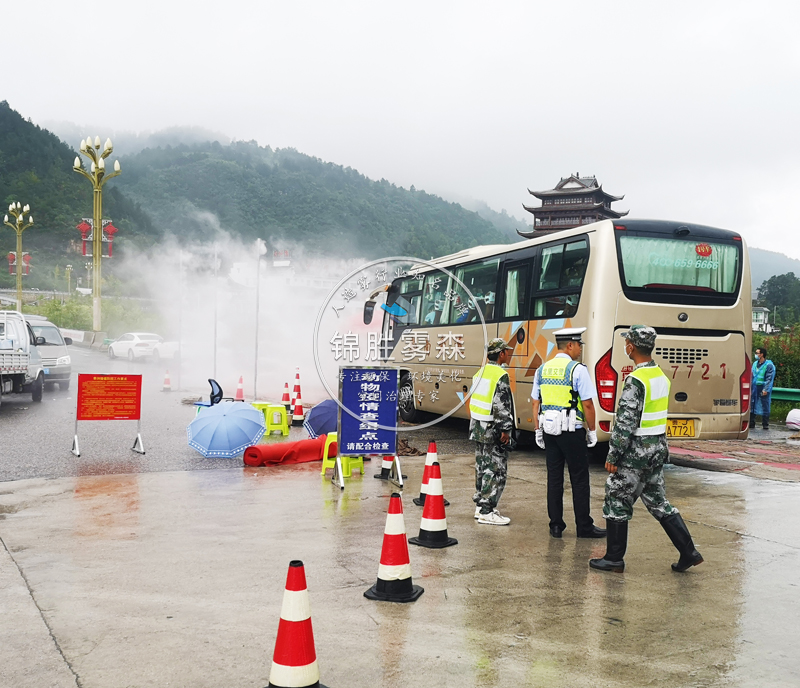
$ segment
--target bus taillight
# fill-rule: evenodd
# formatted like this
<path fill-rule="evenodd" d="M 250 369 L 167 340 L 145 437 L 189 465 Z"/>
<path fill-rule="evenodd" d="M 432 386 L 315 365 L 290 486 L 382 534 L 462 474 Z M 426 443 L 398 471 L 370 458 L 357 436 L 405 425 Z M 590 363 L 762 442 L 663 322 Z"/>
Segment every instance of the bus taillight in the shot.
<path fill-rule="evenodd" d="M 745 367 L 744 371 L 740 377 L 740 409 L 742 414 L 748 413 L 750 409 L 751 383 L 751 367 L 749 357 L 745 353 Z"/>
<path fill-rule="evenodd" d="M 615 411 L 616 392 L 618 379 L 618 375 L 611 365 L 612 351 L 610 348 L 599 360 L 595 368 L 595 378 L 598 389 L 599 403 L 601 408 L 605 411 L 612 413 Z"/>

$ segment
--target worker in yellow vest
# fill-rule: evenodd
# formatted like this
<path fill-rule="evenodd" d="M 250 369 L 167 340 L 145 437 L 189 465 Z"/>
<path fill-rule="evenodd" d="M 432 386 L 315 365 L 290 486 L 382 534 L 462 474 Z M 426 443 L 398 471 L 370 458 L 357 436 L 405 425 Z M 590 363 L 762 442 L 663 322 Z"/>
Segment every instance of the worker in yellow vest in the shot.
<path fill-rule="evenodd" d="M 480 525 L 508 525 L 511 519 L 498 513 L 497 506 L 506 483 L 508 455 L 514 443 L 515 424 L 513 400 L 508 373 L 503 367 L 509 362 L 513 349 L 500 337 L 487 342 L 487 365 L 480 369 L 473 378 L 470 396 L 469 407 L 471 417 L 469 439 L 476 441 L 476 489 L 473 499 L 475 503 L 475 518 Z"/>
<path fill-rule="evenodd" d="M 634 325 L 620 335 L 625 338 L 625 352 L 635 365 L 633 371 L 626 377 L 616 413 L 606 464 L 608 473 L 605 501 L 603 511 L 607 526 L 607 550 L 603 559 L 591 559 L 589 563 L 592 568 L 604 571 L 623 572 L 627 544 L 628 522 L 632 517 L 634 504 L 639 495 L 650 513 L 658 520 L 680 554 L 679 562 L 672 564 L 672 570 L 683 572 L 703 561 L 679 512 L 666 498 L 663 471 L 663 466 L 669 455 L 666 433 L 670 386 L 669 379 L 652 359 L 657 333 L 652 327 Z"/>
<path fill-rule="evenodd" d="M 576 535 L 580 538 L 605 538 L 606 531 L 595 526 L 589 511 L 589 458 L 586 447 L 596 445 L 594 401 L 597 391 L 585 365 L 579 362 L 585 327 L 570 327 L 553 333 L 559 353 L 539 367 L 534 378 L 531 399 L 533 407 L 533 426 L 536 431 L 536 444 L 545 451 L 545 460 L 547 464 L 547 514 L 550 518 L 550 536 L 559 539 L 567 526 L 564 520 L 564 464 L 569 470 L 569 480 L 572 487 L 572 507 L 575 514 Z"/>

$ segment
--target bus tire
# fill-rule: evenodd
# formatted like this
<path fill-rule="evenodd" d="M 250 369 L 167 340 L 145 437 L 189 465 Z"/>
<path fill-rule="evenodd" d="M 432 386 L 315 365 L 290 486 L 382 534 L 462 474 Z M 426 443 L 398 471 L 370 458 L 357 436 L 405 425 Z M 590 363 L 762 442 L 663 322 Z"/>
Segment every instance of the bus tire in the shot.
<path fill-rule="evenodd" d="M 401 376 L 398 393 L 398 400 L 399 414 L 402 421 L 410 423 L 415 423 L 420 421 L 420 414 L 416 407 L 415 402 L 413 381 L 409 373 L 403 373 Z"/>
<path fill-rule="evenodd" d="M 609 442 L 598 442 L 594 447 L 588 448 L 588 455 L 589 463 L 598 464 L 605 464 L 609 449 Z"/>

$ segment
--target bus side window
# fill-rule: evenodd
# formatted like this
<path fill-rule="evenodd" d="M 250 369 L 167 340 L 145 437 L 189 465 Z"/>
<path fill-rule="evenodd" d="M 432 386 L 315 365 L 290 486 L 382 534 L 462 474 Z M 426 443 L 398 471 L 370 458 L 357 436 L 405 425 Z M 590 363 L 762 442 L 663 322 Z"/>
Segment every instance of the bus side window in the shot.
<path fill-rule="evenodd" d="M 542 251 L 539 268 L 538 291 L 534 296 L 533 319 L 568 318 L 573 316 L 577 313 L 581 290 L 588 264 L 589 252 L 587 238 L 582 238 L 573 241 L 546 247 Z"/>
<path fill-rule="evenodd" d="M 525 316 L 525 300 L 528 289 L 528 285 L 529 265 L 524 264 L 507 268 L 505 272 L 504 281 L 504 295 L 503 318 L 514 318 L 518 319 Z"/>
<path fill-rule="evenodd" d="M 449 311 L 445 312 L 441 322 L 445 324 L 481 323 L 481 314 L 486 321 L 492 321 L 495 317 L 495 307 L 499 259 L 494 259 L 481 263 L 473 264 L 458 268 L 454 273 L 459 280 L 466 286 L 470 294 L 457 282 L 453 281 L 451 285 L 449 302 Z"/>
<path fill-rule="evenodd" d="M 421 325 L 438 325 L 441 321 L 443 312 L 446 306 L 445 294 L 448 287 L 448 276 L 440 271 L 426 273 L 422 296 L 422 309 L 423 317 Z"/>

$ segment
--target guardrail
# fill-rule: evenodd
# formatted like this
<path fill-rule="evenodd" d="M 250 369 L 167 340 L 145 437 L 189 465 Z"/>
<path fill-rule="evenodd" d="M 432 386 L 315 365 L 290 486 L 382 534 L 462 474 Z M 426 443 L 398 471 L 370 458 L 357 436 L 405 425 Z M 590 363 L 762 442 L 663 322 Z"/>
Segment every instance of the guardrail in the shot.
<path fill-rule="evenodd" d="M 788 388 L 783 388 L 773 387 L 771 397 L 772 401 L 781 401 L 800 402 L 800 389 Z"/>

